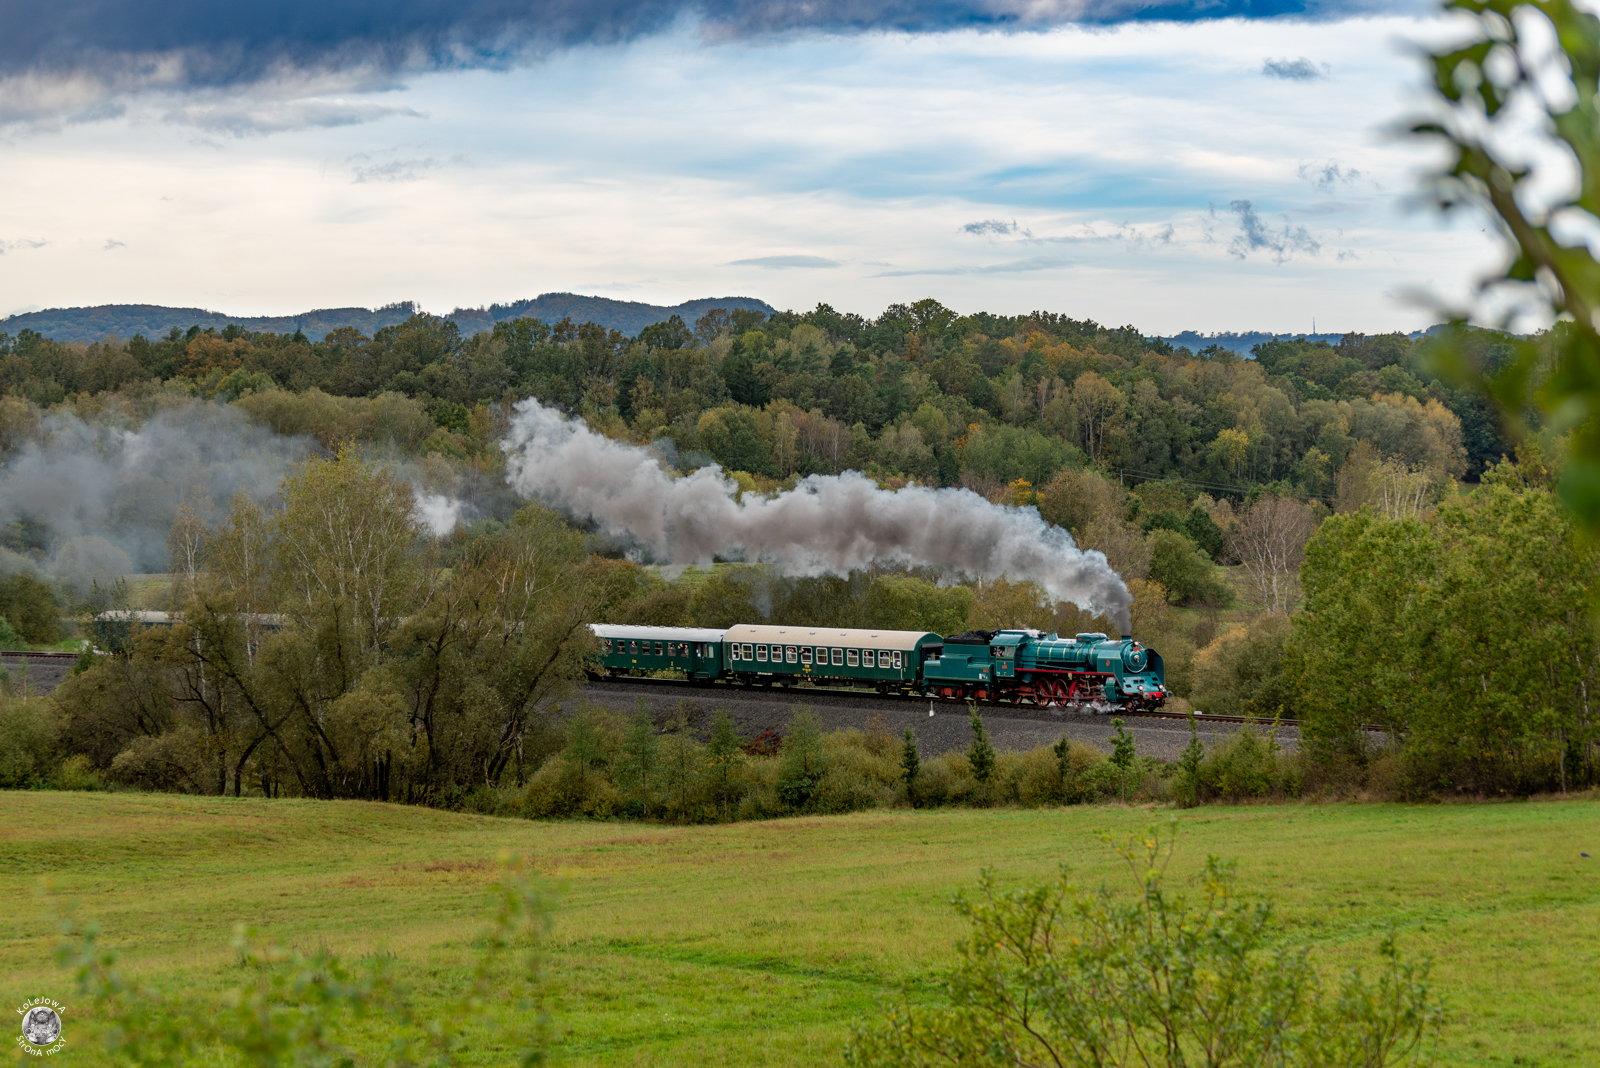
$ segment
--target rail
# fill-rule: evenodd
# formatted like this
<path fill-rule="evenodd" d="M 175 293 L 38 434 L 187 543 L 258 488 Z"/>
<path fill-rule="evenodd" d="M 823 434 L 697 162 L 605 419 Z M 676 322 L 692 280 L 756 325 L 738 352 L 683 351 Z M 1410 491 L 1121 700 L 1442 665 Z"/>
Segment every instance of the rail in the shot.
<path fill-rule="evenodd" d="M 607 676 L 591 679 L 591 683 L 623 685 L 650 685 L 697 690 L 713 687 L 752 693 L 759 691 L 774 694 L 787 694 L 798 698 L 810 693 L 826 696 L 849 696 L 899 703 L 923 703 L 961 707 L 967 703 L 962 699 L 898 693 L 879 694 L 872 690 L 858 687 L 798 686 L 748 686 L 724 681 L 698 682 L 689 680 L 620 676 Z M 1250 725 L 1267 728 L 1283 727 L 1299 730 L 1302 721 L 1294 719 L 1273 719 L 1258 717 L 1202 713 L 1192 714 L 1197 725 L 1207 722 Z M 1159 710 L 1113 710 L 1097 714 L 1123 717 L 1190 721 L 1191 713 Z M 1002 713 L 1009 709 L 1025 709 L 1035 714 L 1052 710 L 1035 704 L 980 702 L 980 707 Z M 1375 733 L 1391 733 L 1390 728 L 1380 725 L 1366 724 L 1359 729 Z M 1069 707 L 1056 714 L 1082 714 L 1082 710 Z"/>
<path fill-rule="evenodd" d="M 42 651 L 24 651 L 0 651 L 0 659 L 24 658 L 29 659 L 70 659 L 75 660 L 81 655 L 76 652 Z"/>

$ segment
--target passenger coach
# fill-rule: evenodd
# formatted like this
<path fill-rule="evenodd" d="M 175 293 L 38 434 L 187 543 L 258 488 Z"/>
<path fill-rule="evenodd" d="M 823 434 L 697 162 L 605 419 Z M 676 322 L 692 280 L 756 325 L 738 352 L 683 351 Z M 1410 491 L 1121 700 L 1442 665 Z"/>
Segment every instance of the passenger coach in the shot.
<path fill-rule="evenodd" d="M 737 625 L 726 632 L 728 654 L 727 671 L 747 683 L 790 685 L 802 679 L 841 681 L 886 692 L 916 685 L 924 659 L 936 657 L 945 639 L 934 633 L 909 631 Z"/>
<path fill-rule="evenodd" d="M 692 680 L 710 681 L 720 677 L 724 669 L 724 631 L 711 629 L 591 624 L 591 629 L 601 643 L 600 663 L 608 674 L 631 671 L 679 670 Z"/>

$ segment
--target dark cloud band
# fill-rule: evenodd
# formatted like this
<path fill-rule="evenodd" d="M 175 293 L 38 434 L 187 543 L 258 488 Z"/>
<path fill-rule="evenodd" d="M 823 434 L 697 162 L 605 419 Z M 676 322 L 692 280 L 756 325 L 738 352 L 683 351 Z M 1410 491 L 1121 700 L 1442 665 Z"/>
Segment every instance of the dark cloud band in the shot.
<path fill-rule="evenodd" d="M 1280 17 L 1333 18 L 1395 9 L 1380 0 L 973 0 L 709 0 L 696 4 L 673 0 L 258 0 L 63 0 L 45 5 L 32 0 L 0 0 L 0 75 L 49 74 L 89 71 L 118 82 L 219 87 L 257 81 L 283 72 L 398 71 L 509 64 L 553 48 L 624 41 L 662 30 L 681 17 L 696 18 L 711 35 L 739 38 L 802 30 L 841 32 L 880 30 L 925 32 L 964 27 L 1029 27 L 1069 23 L 1108 24 L 1132 21 Z"/>

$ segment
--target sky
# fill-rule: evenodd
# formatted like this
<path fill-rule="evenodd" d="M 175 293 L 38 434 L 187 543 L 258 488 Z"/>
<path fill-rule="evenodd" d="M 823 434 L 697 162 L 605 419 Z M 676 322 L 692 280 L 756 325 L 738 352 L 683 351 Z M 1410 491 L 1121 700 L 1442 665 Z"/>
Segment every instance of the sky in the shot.
<path fill-rule="evenodd" d="M 1156 333 L 1268 330 L 1280 332 L 1416 330 L 1440 319 L 1424 296 L 1456 301 L 1501 259 L 1493 228 L 1481 218 L 1442 219 L 1416 199 L 1431 151 L 1396 132 L 1425 105 L 1416 41 L 1438 38 L 1442 26 L 1422 5 L 1229 0 L 1144 8 L 1124 0 L 818 0 L 805 4 L 727 0 L 691 9 L 663 0 L 390 0 L 270 0 L 239 6 L 200 0 L 85 0 L 54 7 L 0 0 L 0 313 L 114 302 L 198 306 L 246 316 L 412 300 L 435 313 L 562 290 L 663 304 L 741 294 L 804 311 L 821 302 L 867 315 L 930 295 L 960 312 L 1049 310 Z"/>

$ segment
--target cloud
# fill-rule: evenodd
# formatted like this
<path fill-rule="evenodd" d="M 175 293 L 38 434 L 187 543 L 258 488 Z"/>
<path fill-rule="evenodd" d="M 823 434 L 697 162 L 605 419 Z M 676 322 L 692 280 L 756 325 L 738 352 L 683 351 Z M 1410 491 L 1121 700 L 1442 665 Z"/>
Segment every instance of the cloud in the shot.
<path fill-rule="evenodd" d="M 707 40 L 747 40 L 794 33 L 934 32 L 975 28 L 1010 30 L 1081 24 L 1289 17 L 1325 20 L 1394 11 L 1394 0 L 996 0 L 811 0 L 805 4 L 760 0 L 321 0 L 259 0 L 238 5 L 208 0 L 77 0 L 69 4 L 0 4 L 0 123 L 58 125 L 115 115 L 130 94 L 214 92 L 352 75 L 375 86 L 408 74 L 449 69 L 506 69 L 573 46 L 617 44 L 693 23 Z M 1309 70 L 1275 76 L 1310 77 L 1316 70 L 1304 61 L 1268 61 L 1267 72 Z M 346 120 L 371 121 L 347 109 Z"/>
<path fill-rule="evenodd" d="M 1306 57 L 1295 60 L 1284 59 L 1280 60 L 1268 59 L 1264 61 L 1262 72 L 1264 76 L 1287 80 L 1305 81 L 1316 80 L 1327 77 L 1330 71 L 1327 65 L 1319 67 Z"/>
<path fill-rule="evenodd" d="M 1028 232 L 1019 227 L 1015 220 L 1008 222 L 997 220 L 984 220 L 963 225 L 960 231 L 974 235 L 984 235 L 1003 236 L 1021 233 L 1028 236 L 1032 236 Z"/>
<path fill-rule="evenodd" d="M 1075 261 L 1051 257 L 1036 257 L 988 265 L 973 265 L 933 268 L 891 270 L 877 273 L 872 277 L 883 278 L 922 276 L 960 276 L 1026 273 L 1070 267 Z"/>
<path fill-rule="evenodd" d="M 1353 168 L 1343 168 L 1336 162 L 1330 161 L 1322 164 L 1302 163 L 1297 170 L 1298 176 L 1320 190 L 1329 191 L 1339 184 L 1349 185 L 1363 177 L 1362 172 Z"/>
<path fill-rule="evenodd" d="M 0 240 L 0 256 L 10 251 L 38 249 L 45 246 L 49 242 L 42 240 L 21 239 L 12 241 Z"/>
<path fill-rule="evenodd" d="M 749 266 L 779 269 L 792 268 L 832 268 L 841 266 L 840 261 L 809 255 L 777 255 L 775 256 L 757 257 L 731 261 L 730 266 Z"/>
<path fill-rule="evenodd" d="M 1297 253 L 1316 255 L 1320 250 L 1320 243 L 1302 226 L 1294 226 L 1286 220 L 1281 230 L 1275 230 L 1264 224 L 1249 200 L 1234 200 L 1228 207 L 1239 219 L 1240 233 L 1233 238 L 1228 248 L 1230 254 L 1243 261 L 1251 251 L 1266 250 L 1272 254 L 1274 262 L 1281 264 Z"/>
<path fill-rule="evenodd" d="M 352 168 L 354 184 L 373 182 L 406 182 L 420 180 L 425 172 L 443 167 L 448 162 L 435 156 L 392 160 L 382 163 L 358 164 Z M 358 159 L 371 157 L 352 157 L 348 162 L 354 162 Z"/>
<path fill-rule="evenodd" d="M 102 251 L 109 251 L 121 247 L 127 247 L 125 243 L 108 237 Z"/>
<path fill-rule="evenodd" d="M 185 103 L 168 111 L 164 117 L 168 122 L 241 137 L 290 131 L 355 125 L 393 116 L 421 118 L 423 114 L 409 107 L 311 98 L 263 102 L 235 99 L 215 102 Z"/>

